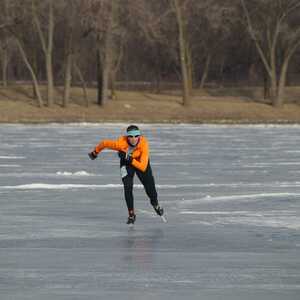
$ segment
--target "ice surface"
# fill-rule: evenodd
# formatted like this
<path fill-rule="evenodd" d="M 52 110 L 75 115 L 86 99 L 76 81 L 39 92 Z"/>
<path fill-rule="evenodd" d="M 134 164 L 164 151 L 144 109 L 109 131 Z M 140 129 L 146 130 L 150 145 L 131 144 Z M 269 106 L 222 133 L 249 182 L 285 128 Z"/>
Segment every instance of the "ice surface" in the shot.
<path fill-rule="evenodd" d="M 128 228 L 125 223 L 127 216 L 120 176 L 117 154 L 106 150 L 94 161 L 89 160 L 87 154 L 101 139 L 118 137 L 125 129 L 128 124 L 8 125 L 1 124 L 0 131 L 0 300 L 113 299 L 209 299 L 241 300 L 248 299 L 299 299 L 300 287 L 300 126 L 263 125 L 255 126 L 175 125 L 141 125 L 143 132 L 148 136 L 151 147 L 151 162 L 155 176 L 160 200 L 167 213 L 168 223 L 164 223 L 151 209 L 149 202 L 139 181 L 135 179 L 135 199 L 137 218 L 134 228 Z"/>

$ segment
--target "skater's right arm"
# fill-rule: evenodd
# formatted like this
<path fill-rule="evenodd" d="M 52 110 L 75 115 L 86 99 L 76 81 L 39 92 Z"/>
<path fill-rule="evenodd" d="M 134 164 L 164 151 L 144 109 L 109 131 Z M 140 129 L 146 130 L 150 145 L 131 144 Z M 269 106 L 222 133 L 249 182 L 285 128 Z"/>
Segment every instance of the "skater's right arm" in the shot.
<path fill-rule="evenodd" d="M 109 149 L 119 151 L 124 151 L 124 137 L 121 137 L 117 140 L 103 140 L 98 144 L 96 146 L 93 151 L 88 154 L 91 160 L 92 158 L 92 160 L 96 159 L 99 153 L 100 152 L 104 149 Z"/>
<path fill-rule="evenodd" d="M 125 144 L 121 141 L 123 141 L 123 137 L 122 137 L 117 140 L 103 140 L 95 147 L 94 151 L 96 154 L 97 155 L 104 149 L 109 149 L 117 151 L 123 151 L 121 150 L 125 147 L 121 145 Z"/>

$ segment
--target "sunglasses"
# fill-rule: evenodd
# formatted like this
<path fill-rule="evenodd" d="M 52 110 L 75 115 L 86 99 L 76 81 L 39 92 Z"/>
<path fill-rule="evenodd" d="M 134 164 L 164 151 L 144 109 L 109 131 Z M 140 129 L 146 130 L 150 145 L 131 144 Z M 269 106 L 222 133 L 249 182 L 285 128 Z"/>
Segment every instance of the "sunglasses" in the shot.
<path fill-rule="evenodd" d="M 134 138 L 132 137 L 137 138 L 141 135 L 133 135 L 135 136 L 131 135 L 128 135 L 128 138 Z"/>

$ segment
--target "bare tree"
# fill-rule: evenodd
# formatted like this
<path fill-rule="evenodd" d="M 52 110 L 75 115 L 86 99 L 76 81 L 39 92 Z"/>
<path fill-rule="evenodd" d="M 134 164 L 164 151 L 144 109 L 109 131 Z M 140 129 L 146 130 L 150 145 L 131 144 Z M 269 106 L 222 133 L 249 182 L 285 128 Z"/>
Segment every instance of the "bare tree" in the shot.
<path fill-rule="evenodd" d="M 238 84 L 249 77 L 249 69 L 252 68 L 252 77 L 255 81 L 262 80 L 264 74 L 266 85 L 270 82 L 272 103 L 280 106 L 284 99 L 284 88 L 288 74 L 293 71 L 297 80 L 299 58 L 296 54 L 300 41 L 300 4 L 295 0 L 170 0 L 74 0 L 46 1 L 30 0 L 2 0 L 0 4 L 0 55 L 3 83 L 7 81 L 7 73 L 11 80 L 32 80 L 34 89 L 34 97 L 40 97 L 38 81 L 46 79 L 48 84 L 47 88 L 48 106 L 54 103 L 54 78 L 64 80 L 63 106 L 68 106 L 71 100 L 71 87 L 75 77 L 83 88 L 84 101 L 88 106 L 87 85 L 92 85 L 97 77 L 98 85 L 98 104 L 103 105 L 110 96 L 109 91 L 111 86 L 111 98 L 115 98 L 116 80 L 129 81 L 146 81 L 151 83 L 150 87 L 157 91 L 161 91 L 163 86 L 162 82 L 180 83 L 183 97 L 183 105 L 189 105 L 194 87 L 199 86 L 203 88 L 208 80 L 220 83 L 227 81 Z M 257 68 L 263 65 L 264 73 Z M 41 97 L 38 105 L 44 105 Z M 246 29 L 251 34 L 245 35 Z M 20 56 L 25 64 L 20 63 Z M 242 21 L 245 26 L 240 26 Z M 5 8 L 8 7 L 8 15 Z"/>
<path fill-rule="evenodd" d="M 183 14 L 183 6 L 187 1 L 175 0 L 171 0 L 171 4 L 174 9 L 176 16 L 177 23 L 178 29 L 178 36 L 179 50 L 181 70 L 182 79 L 183 95 L 183 105 L 187 107 L 190 103 L 190 87 L 191 85 L 189 81 L 190 77 L 189 75 L 190 73 L 189 67 L 192 63 L 188 63 L 189 52 L 186 29 L 186 21 Z"/>
<path fill-rule="evenodd" d="M 64 11 L 63 15 L 66 20 L 65 24 L 66 28 L 65 30 L 66 32 L 64 40 L 65 42 L 65 48 L 64 81 L 64 88 L 63 103 L 63 107 L 67 107 L 69 102 L 71 88 L 72 80 L 72 75 L 73 63 L 75 53 L 74 44 L 74 36 L 75 24 L 78 14 L 77 16 L 76 12 L 78 8 L 76 1 L 71 1 L 70 3 L 68 2 L 65 3 Z"/>
<path fill-rule="evenodd" d="M 157 93 L 160 89 L 161 80 L 163 69 L 172 51 L 176 52 L 170 56 L 177 58 L 177 51 L 173 50 L 169 37 L 174 35 L 169 33 L 173 26 L 173 11 L 170 7 L 168 0 L 154 1 L 141 0 L 137 2 L 134 0 L 129 0 L 128 2 L 126 15 L 127 19 L 125 20 L 123 28 L 125 28 L 126 36 L 126 55 L 131 61 L 131 54 L 136 58 L 141 58 L 143 65 L 147 66 L 148 70 L 148 73 L 154 73 Z M 168 52 L 168 56 L 164 54 Z M 128 68 L 133 64 L 129 64 Z"/>
<path fill-rule="evenodd" d="M 19 39 L 16 39 L 17 46 L 20 52 L 22 58 L 32 77 L 34 86 L 34 90 L 37 98 L 39 107 L 42 107 L 43 105 L 43 100 L 40 91 L 37 78 L 33 68 L 28 59 L 28 57 L 24 49 L 24 47 Z"/>
<path fill-rule="evenodd" d="M 41 95 L 37 77 L 32 64 L 29 59 L 29 56 L 26 51 L 26 43 L 29 43 L 26 39 L 28 32 L 24 32 L 24 27 L 28 27 L 31 21 L 30 16 L 28 13 L 28 9 L 27 2 L 21 3 L 17 2 L 10 2 L 10 7 L 7 6 L 7 15 L 9 20 L 4 28 L 6 34 L 12 36 L 16 46 L 20 54 L 23 61 L 31 76 L 33 83 L 34 89 L 34 93 L 37 99 L 38 104 L 39 108 L 43 106 L 43 100 Z"/>
<path fill-rule="evenodd" d="M 85 19 L 85 24 L 88 29 L 88 31 L 94 34 L 96 42 L 96 58 L 97 72 L 98 94 L 98 105 L 103 106 L 108 99 L 108 92 L 112 60 L 113 50 L 113 44 L 114 26 L 113 28 L 114 20 L 118 6 L 119 2 L 116 0 L 112 1 L 104 0 L 90 0 L 86 2 L 87 7 L 87 11 Z"/>
<path fill-rule="evenodd" d="M 7 85 L 7 74 L 9 59 L 9 38 L 7 32 L 3 31 L 3 36 L 1 40 L 1 49 L 0 51 L 1 55 L 0 62 L 1 60 L 2 70 L 2 82 L 4 87 L 8 86 Z M 5 28 L 9 23 L 9 5 L 8 0 L 3 1 L 3 6 L 2 8 L 4 12 L 4 19 L 6 23 L 1 25 L 0 28 Z"/>
<path fill-rule="evenodd" d="M 113 42 L 112 52 L 113 50 L 111 61 L 111 70 L 110 74 L 111 78 L 111 99 L 113 99 L 113 100 L 117 98 L 116 91 L 116 81 L 117 73 L 119 72 L 121 64 L 124 54 L 125 42 L 126 36 L 126 32 L 121 32 Z"/>
<path fill-rule="evenodd" d="M 46 35 L 43 30 L 44 24 L 42 24 L 41 17 L 39 13 L 38 6 L 35 0 L 31 0 L 33 20 L 34 21 L 42 47 L 45 57 L 46 66 L 47 84 L 47 104 L 50 108 L 54 102 L 54 86 L 53 63 L 53 47 L 54 25 L 54 7 L 53 0 L 47 0 L 48 20 L 46 27 L 47 31 Z"/>
<path fill-rule="evenodd" d="M 139 20 L 136 22 L 138 27 L 142 33 L 142 38 L 147 42 L 149 49 L 154 57 L 155 58 L 147 58 L 150 66 L 154 67 L 157 80 L 157 87 L 159 84 L 162 70 L 166 63 L 162 60 L 166 59 L 165 52 L 173 60 L 178 62 L 181 72 L 179 72 L 181 82 L 182 82 L 183 105 L 189 105 L 192 86 L 192 61 L 187 33 L 187 21 L 186 6 L 189 0 L 170 0 L 166 1 L 139 1 L 139 5 L 134 5 L 135 1 L 131 4 L 131 15 L 139 16 Z M 172 28 L 176 26 L 175 30 Z"/>
<path fill-rule="evenodd" d="M 291 21 L 291 17 L 300 7 L 300 2 L 296 0 L 288 0 L 284 2 L 277 0 L 267 0 L 251 3 L 252 11 L 246 0 L 240 0 L 245 14 L 248 30 L 251 37 L 254 42 L 261 59 L 271 82 L 271 101 L 274 106 L 279 107 L 283 105 L 284 101 L 284 92 L 286 84 L 286 79 L 289 63 L 292 57 L 300 45 L 300 23 L 296 20 Z M 279 52 L 281 49 L 281 59 L 279 59 Z"/>
<path fill-rule="evenodd" d="M 238 13 L 234 2 L 226 0 L 222 1 L 210 0 L 204 0 L 202 1 L 189 1 L 188 14 L 189 12 L 188 37 L 190 42 L 191 54 L 193 62 L 193 70 L 195 74 L 195 82 L 198 78 L 200 82 L 200 88 L 203 89 L 205 85 L 212 64 L 216 65 L 217 63 L 222 64 L 222 58 L 228 47 L 230 38 L 234 29 L 234 27 L 238 20 Z"/>
<path fill-rule="evenodd" d="M 104 41 L 103 64 L 103 80 L 102 95 L 101 100 L 102 98 L 102 104 L 106 104 L 105 103 L 108 99 L 109 80 L 111 79 L 111 73 L 113 54 L 114 53 L 113 46 L 113 26 L 116 9 L 116 6 L 117 2 L 115 1 L 111 1 L 111 4 L 109 12 L 108 20 L 105 37 Z"/>
<path fill-rule="evenodd" d="M 78 77 L 82 85 L 84 100 L 85 100 L 86 106 L 87 107 L 89 106 L 89 102 L 87 90 L 86 83 L 83 76 L 81 71 L 76 62 L 75 60 L 74 65 L 75 72 L 78 74 Z"/>
<path fill-rule="evenodd" d="M 2 84 L 5 88 L 7 85 L 7 74 L 9 59 L 9 45 L 8 38 L 4 37 L 2 41 L 0 41 L 0 59 L 2 70 Z"/>
<path fill-rule="evenodd" d="M 86 3 L 79 0 L 72 0 L 72 2 L 66 0 L 60 2 L 60 9 L 61 13 L 60 16 L 61 22 L 64 27 L 64 39 L 63 37 L 64 45 L 64 84 L 63 107 L 67 107 L 69 103 L 73 76 L 78 78 L 82 86 L 83 90 L 84 101 L 87 107 L 89 105 L 86 86 L 87 86 L 82 72 L 79 66 L 78 60 L 84 60 L 87 56 L 86 50 L 83 51 L 82 46 L 86 43 L 85 39 L 90 32 L 90 29 L 84 31 L 84 27 L 82 23 L 89 8 Z"/>

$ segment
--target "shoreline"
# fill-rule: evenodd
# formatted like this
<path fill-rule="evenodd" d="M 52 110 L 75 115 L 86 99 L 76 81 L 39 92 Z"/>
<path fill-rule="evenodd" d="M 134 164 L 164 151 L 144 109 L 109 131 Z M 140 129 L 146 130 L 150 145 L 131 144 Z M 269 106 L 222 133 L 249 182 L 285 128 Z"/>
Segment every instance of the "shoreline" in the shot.
<path fill-rule="evenodd" d="M 73 102 L 69 104 L 67 108 L 63 108 L 59 97 L 57 97 L 55 104 L 50 107 L 45 106 L 41 108 L 37 107 L 32 98 L 20 96 L 20 92 L 11 89 L 1 90 L 12 93 L 5 96 L 0 95 L 0 124 L 41 124 L 58 123 L 62 124 L 79 123 L 127 123 L 164 124 L 223 124 L 227 125 L 244 124 L 300 124 L 300 102 L 287 103 L 282 107 L 278 108 L 274 107 L 267 103 L 260 101 L 252 101 L 248 98 L 228 96 L 216 97 L 199 95 L 193 96 L 189 106 L 183 106 L 179 96 L 165 95 L 160 95 L 148 93 L 126 92 L 118 92 L 118 99 L 110 100 L 103 106 L 97 105 L 95 97 L 95 90 L 90 90 L 90 103 L 88 107 L 83 105 L 81 96 L 75 93 L 73 89 Z M 75 98 L 76 94 L 79 98 Z"/>
<path fill-rule="evenodd" d="M 80 124 L 85 125 L 93 125 L 104 124 L 108 125 L 121 124 L 125 124 L 134 123 L 148 125 L 210 125 L 230 125 L 234 126 L 237 125 L 263 125 L 296 125 L 300 126 L 300 122 L 291 121 L 287 120 L 271 121 L 256 121 L 242 120 L 238 121 L 234 120 L 220 120 L 202 121 L 196 122 L 198 121 L 176 120 L 160 120 L 151 121 L 145 120 L 110 120 L 88 121 L 83 120 L 63 121 L 52 120 L 34 121 L 28 121 L 6 122 L 0 120 L 0 125 L 40 125 L 75 125 Z"/>

